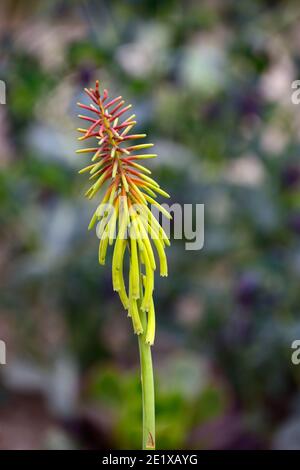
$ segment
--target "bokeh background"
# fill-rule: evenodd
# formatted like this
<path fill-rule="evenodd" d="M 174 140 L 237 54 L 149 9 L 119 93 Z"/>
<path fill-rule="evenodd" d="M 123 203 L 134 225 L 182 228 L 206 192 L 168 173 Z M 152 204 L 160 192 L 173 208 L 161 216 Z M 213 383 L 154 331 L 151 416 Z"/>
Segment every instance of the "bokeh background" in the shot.
<path fill-rule="evenodd" d="M 83 86 L 91 86 L 97 77 L 114 94 L 121 94 L 134 105 L 140 130 L 146 130 L 160 157 L 148 163 L 163 187 L 172 195 L 171 202 L 205 204 L 205 245 L 201 251 L 185 251 L 185 240 L 174 240 L 169 250 L 170 276 L 156 282 L 158 329 L 154 353 L 157 396 L 157 448 L 180 449 L 239 449 L 300 448 L 300 367 L 291 363 L 291 341 L 300 338 L 300 161 L 300 105 L 291 104 L 292 81 L 300 77 L 300 13 L 298 1 L 235 0 L 155 0 L 17 1 L 3 0 L 0 7 L 0 77 L 7 85 L 6 105 L 0 105 L 0 224 L 0 284 L 0 338 L 7 343 L 7 365 L 0 367 L 0 449 L 114 449 L 139 448 L 141 439 L 141 412 L 137 341 L 127 317 L 112 289 L 109 265 L 103 269 L 97 262 L 97 237 L 86 229 L 95 204 L 84 200 L 87 180 L 76 173 L 86 159 L 76 154 L 77 100 L 84 100 Z"/>

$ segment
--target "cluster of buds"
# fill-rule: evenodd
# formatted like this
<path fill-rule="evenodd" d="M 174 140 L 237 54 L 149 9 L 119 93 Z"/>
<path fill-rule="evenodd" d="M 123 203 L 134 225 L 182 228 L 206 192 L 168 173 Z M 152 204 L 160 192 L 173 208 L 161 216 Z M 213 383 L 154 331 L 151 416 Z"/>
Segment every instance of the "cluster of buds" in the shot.
<path fill-rule="evenodd" d="M 157 157 L 156 154 L 138 152 L 151 148 L 154 144 L 146 143 L 137 144 L 133 141 L 145 138 L 147 134 L 130 134 L 136 123 L 134 114 L 126 118 L 123 116 L 132 106 L 126 105 L 121 96 L 110 100 L 106 88 L 100 93 L 98 80 L 94 89 L 84 89 L 92 102 L 88 105 L 78 103 L 88 114 L 78 116 L 88 123 L 88 128 L 78 128 L 81 135 L 78 140 L 94 139 L 97 143 L 96 147 L 78 149 L 78 153 L 92 153 L 91 163 L 83 168 L 79 173 L 89 173 L 92 184 L 86 193 L 87 198 L 92 199 L 107 184 L 102 199 L 91 218 L 89 230 L 97 223 L 97 232 L 100 239 L 99 248 L 99 263 L 104 265 L 108 246 L 114 244 L 112 263 L 112 275 L 113 289 L 118 292 L 122 303 L 132 320 L 134 330 L 136 334 L 145 333 L 146 342 L 153 345 L 155 333 L 155 313 L 153 300 L 155 261 L 153 247 L 155 247 L 160 265 L 160 276 L 167 276 L 168 272 L 165 246 L 170 244 L 168 237 L 150 208 L 154 207 L 170 220 L 169 212 L 156 201 L 157 194 L 170 197 L 149 175 L 151 171 L 136 161 Z M 129 256 L 129 280 L 126 286 L 124 279 L 124 259 L 127 252 Z M 140 311 L 147 312 L 147 323 L 145 332 L 140 317 Z"/>

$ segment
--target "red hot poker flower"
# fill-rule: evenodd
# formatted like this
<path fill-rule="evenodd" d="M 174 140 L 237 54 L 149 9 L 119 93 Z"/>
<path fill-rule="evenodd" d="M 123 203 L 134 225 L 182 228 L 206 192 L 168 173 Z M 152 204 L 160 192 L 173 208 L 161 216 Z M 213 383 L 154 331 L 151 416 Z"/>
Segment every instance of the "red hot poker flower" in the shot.
<path fill-rule="evenodd" d="M 91 163 L 78 173 L 89 173 L 92 184 L 85 195 L 91 200 L 106 184 L 106 189 L 101 201 L 93 215 L 89 225 L 90 230 L 98 221 L 99 251 L 99 262 L 104 265 L 108 246 L 114 244 L 112 267 L 112 277 L 113 287 L 118 293 L 122 303 L 132 320 L 135 333 L 140 334 L 145 333 L 146 343 L 153 344 L 155 333 L 155 315 L 153 299 L 154 275 L 156 264 L 153 248 L 154 244 L 160 263 L 160 276 L 167 276 L 167 261 L 165 253 L 165 246 L 170 244 L 167 235 L 151 211 L 151 206 L 155 207 L 167 217 L 171 218 L 168 212 L 156 200 L 157 195 L 169 196 L 150 175 L 151 171 L 142 165 L 138 161 L 156 157 L 155 153 L 138 153 L 154 146 L 150 143 L 136 143 L 147 135 L 130 133 L 136 124 L 135 115 L 124 118 L 124 114 L 132 107 L 126 104 L 121 96 L 109 100 L 107 89 L 100 93 L 98 80 L 94 89 L 84 89 L 91 101 L 89 105 L 78 103 L 81 108 L 89 114 L 78 115 L 89 127 L 77 129 L 82 134 L 79 141 L 91 140 L 95 142 L 94 147 L 78 149 L 77 153 L 92 153 Z M 126 287 L 123 274 L 125 253 L 129 253 L 129 280 Z M 147 313 L 147 324 L 143 325 L 140 316 L 141 311 Z"/>

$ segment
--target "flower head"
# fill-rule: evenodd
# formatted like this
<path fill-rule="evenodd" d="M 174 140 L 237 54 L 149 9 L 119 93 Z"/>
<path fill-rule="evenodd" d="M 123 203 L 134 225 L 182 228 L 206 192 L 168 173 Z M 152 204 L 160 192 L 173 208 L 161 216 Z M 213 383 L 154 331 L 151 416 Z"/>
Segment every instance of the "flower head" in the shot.
<path fill-rule="evenodd" d="M 121 96 L 109 100 L 107 89 L 100 93 L 98 80 L 94 89 L 84 89 L 91 101 L 90 105 L 77 104 L 89 114 L 79 115 L 89 126 L 77 129 L 81 134 L 80 141 L 92 139 L 96 142 L 93 147 L 78 149 L 77 153 L 92 153 L 91 163 L 85 167 L 78 173 L 89 173 L 92 184 L 85 195 L 90 199 L 99 194 L 100 189 L 105 186 L 105 192 L 90 221 L 89 230 L 98 222 L 99 250 L 99 263 L 104 265 L 108 246 L 114 244 L 112 263 L 112 275 L 113 289 L 118 292 L 121 302 L 131 318 L 135 333 L 139 334 L 144 333 L 139 311 L 147 311 L 146 342 L 153 345 L 155 332 L 155 315 L 153 298 L 154 276 L 156 264 L 153 246 L 156 250 L 160 264 L 160 276 L 167 276 L 167 261 L 165 253 L 165 246 L 170 244 L 167 235 L 151 211 L 151 206 L 155 207 L 167 217 L 171 218 L 168 212 L 156 200 L 157 194 L 168 197 L 155 180 L 150 177 L 151 171 L 142 165 L 138 161 L 156 157 L 156 154 L 142 153 L 154 145 L 149 143 L 135 143 L 146 137 L 146 134 L 135 134 L 131 132 L 136 123 L 134 114 L 126 118 L 122 117 L 132 106 L 125 103 Z M 124 256 L 129 253 L 129 278 L 127 286 L 124 279 Z"/>

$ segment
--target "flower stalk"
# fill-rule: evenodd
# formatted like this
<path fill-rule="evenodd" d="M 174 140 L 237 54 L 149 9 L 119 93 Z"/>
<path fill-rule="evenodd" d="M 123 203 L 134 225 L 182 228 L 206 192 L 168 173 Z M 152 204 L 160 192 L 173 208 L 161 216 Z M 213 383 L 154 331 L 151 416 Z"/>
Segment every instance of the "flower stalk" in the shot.
<path fill-rule="evenodd" d="M 155 450 L 155 404 L 154 383 L 152 359 L 151 348 L 150 344 L 147 341 L 145 332 L 138 336 L 141 370 L 142 399 L 143 417 L 143 450 Z M 141 311 L 141 316 L 142 322 L 145 330 L 147 321 L 145 312 Z"/>

